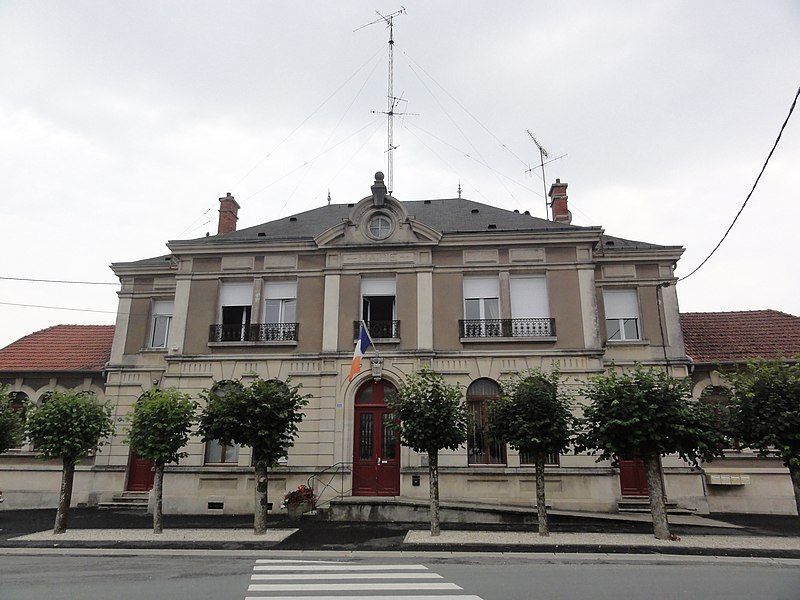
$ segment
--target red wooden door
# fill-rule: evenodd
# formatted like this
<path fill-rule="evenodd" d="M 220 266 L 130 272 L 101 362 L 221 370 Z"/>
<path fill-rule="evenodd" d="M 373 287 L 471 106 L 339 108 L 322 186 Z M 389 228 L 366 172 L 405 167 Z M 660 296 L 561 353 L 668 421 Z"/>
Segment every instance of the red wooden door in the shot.
<path fill-rule="evenodd" d="M 395 389 L 390 383 L 382 381 L 370 381 L 363 385 L 356 394 L 354 419 L 353 495 L 382 496 L 395 496 L 400 494 L 400 445 L 399 438 L 394 422 L 394 415 L 385 404 L 385 395 Z"/>
<path fill-rule="evenodd" d="M 142 458 L 131 451 L 129 467 L 127 490 L 132 491 L 148 491 L 153 488 L 154 476 L 153 464 L 150 460 Z"/>
<path fill-rule="evenodd" d="M 638 459 L 632 460 L 626 460 L 620 459 L 619 463 L 621 492 L 623 496 L 648 496 L 648 487 L 646 477 L 645 468 L 642 460 Z"/>

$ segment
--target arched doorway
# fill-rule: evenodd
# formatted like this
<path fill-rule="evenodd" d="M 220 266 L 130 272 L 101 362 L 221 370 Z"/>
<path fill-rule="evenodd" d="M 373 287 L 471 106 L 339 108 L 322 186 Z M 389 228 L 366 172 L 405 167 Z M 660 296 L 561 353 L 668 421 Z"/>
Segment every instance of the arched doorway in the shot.
<path fill-rule="evenodd" d="M 394 415 L 386 405 L 385 399 L 387 394 L 396 390 L 395 386 L 384 380 L 375 381 L 371 380 L 362 385 L 358 390 L 355 397 L 352 490 L 353 495 L 370 496 L 395 496 L 400 494 L 400 440 L 394 421 Z"/>

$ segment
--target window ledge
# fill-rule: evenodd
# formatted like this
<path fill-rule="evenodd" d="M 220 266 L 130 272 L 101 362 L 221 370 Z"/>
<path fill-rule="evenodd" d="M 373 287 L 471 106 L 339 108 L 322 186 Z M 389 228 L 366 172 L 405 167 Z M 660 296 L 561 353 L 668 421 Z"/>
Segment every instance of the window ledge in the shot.
<path fill-rule="evenodd" d="M 649 340 L 606 340 L 606 346 L 645 346 L 650 345 Z"/>
<path fill-rule="evenodd" d="M 242 347 L 265 346 L 297 346 L 298 342 L 297 340 L 275 340 L 271 341 L 241 341 L 219 342 L 208 342 L 208 347 Z"/>
<path fill-rule="evenodd" d="M 520 336 L 505 337 L 501 337 L 465 337 L 460 338 L 461 343 L 491 343 L 495 342 L 506 343 L 525 343 L 548 342 L 553 342 L 557 341 L 557 336 L 528 336 L 524 337 Z"/>
<path fill-rule="evenodd" d="M 400 338 L 382 338 L 372 337 L 372 342 L 378 344 L 378 343 L 393 344 L 399 344 L 401 340 Z M 355 339 L 353 341 L 354 343 L 359 340 Z"/>
<path fill-rule="evenodd" d="M 169 349 L 166 347 L 145 347 L 140 349 L 139 353 L 167 353 Z"/>

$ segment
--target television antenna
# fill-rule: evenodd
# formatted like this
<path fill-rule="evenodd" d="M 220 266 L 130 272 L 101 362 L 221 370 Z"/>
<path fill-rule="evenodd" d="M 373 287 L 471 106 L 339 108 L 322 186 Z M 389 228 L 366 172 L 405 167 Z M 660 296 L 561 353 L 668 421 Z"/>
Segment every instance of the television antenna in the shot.
<path fill-rule="evenodd" d="M 387 114 L 387 192 L 392 195 L 393 187 L 393 151 L 398 147 L 393 144 L 393 117 L 411 114 L 404 112 L 398 112 L 397 109 L 401 102 L 408 102 L 400 97 L 394 96 L 393 87 L 393 51 L 394 47 L 393 32 L 393 22 L 394 18 L 406 13 L 406 8 L 402 7 L 398 10 L 386 15 L 376 11 L 380 18 L 352 30 L 355 32 L 378 23 L 385 23 L 389 30 L 388 70 L 387 111 L 372 111 L 372 113 Z"/>
<path fill-rule="evenodd" d="M 540 156 L 540 166 L 542 170 L 542 176 L 546 213 L 546 217 L 549 221 L 549 206 L 547 192 L 546 180 L 544 166 L 546 158 L 549 158 L 549 153 L 539 142 L 534 135 L 529 129 L 525 129 L 527 133 L 539 150 Z"/>

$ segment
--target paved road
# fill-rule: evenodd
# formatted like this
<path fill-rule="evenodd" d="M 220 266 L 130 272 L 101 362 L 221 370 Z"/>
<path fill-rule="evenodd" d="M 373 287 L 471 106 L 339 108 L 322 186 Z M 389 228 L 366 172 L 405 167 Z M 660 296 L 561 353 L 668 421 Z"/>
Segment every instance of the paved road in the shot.
<path fill-rule="evenodd" d="M 718 564 L 696 560 L 689 564 L 621 564 L 619 558 L 602 557 L 582 562 L 550 563 L 518 556 L 395 557 L 329 556 L 312 558 L 264 553 L 248 555 L 217 554 L 212 556 L 156 554 L 122 556 L 79 556 L 56 554 L 0 555 L 0 599 L 5 600 L 97 600 L 205 600 L 327 600 L 347 598 L 380 598 L 384 600 L 423 600 L 648 599 L 701 598 L 705 600 L 768 599 L 800 600 L 800 567 L 750 563 Z M 603 565 L 602 560 L 617 561 Z"/>

